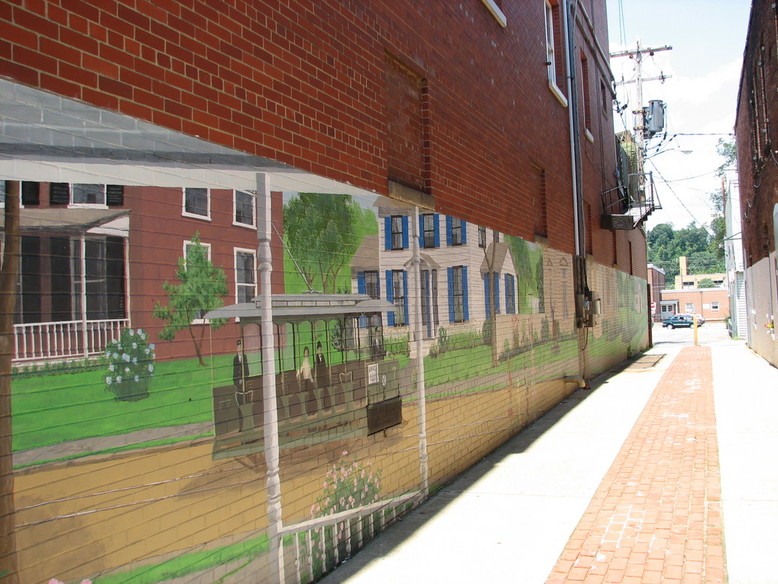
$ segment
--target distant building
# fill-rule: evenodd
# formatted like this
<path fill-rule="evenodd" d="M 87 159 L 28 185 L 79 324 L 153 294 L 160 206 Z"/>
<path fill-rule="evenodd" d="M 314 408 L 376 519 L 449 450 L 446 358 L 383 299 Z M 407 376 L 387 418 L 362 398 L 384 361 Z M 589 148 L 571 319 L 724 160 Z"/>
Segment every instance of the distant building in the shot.
<path fill-rule="evenodd" d="M 730 314 L 727 288 L 687 288 L 689 289 L 665 290 L 661 291 L 661 305 L 662 317 L 665 318 L 673 314 L 683 313 L 688 314 L 701 314 L 706 321 L 725 321 Z"/>
<path fill-rule="evenodd" d="M 711 279 L 716 287 L 720 287 L 724 286 L 726 274 L 722 273 L 690 274 L 688 267 L 688 261 L 686 256 L 679 256 L 679 274 L 675 278 L 675 289 L 690 289 L 699 287 L 700 282 L 707 279 Z"/>

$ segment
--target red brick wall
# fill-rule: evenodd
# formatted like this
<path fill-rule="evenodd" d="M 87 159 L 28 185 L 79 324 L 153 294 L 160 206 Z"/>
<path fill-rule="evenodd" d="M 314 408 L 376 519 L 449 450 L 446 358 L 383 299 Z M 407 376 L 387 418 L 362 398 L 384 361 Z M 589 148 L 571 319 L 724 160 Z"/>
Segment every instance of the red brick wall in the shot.
<path fill-rule="evenodd" d="M 775 236 L 772 217 L 774 204 L 778 203 L 778 168 L 775 163 L 776 139 L 775 121 L 778 117 L 778 98 L 775 88 L 778 83 L 778 69 L 776 29 L 776 9 L 773 2 L 758 1 L 753 4 L 741 79 L 736 127 L 743 241 L 746 266 L 752 266 L 775 250 Z M 774 121 L 767 135 L 764 131 L 765 119 Z"/>
<path fill-rule="evenodd" d="M 69 3 L 42 1 L 4 3 L 0 8 L 6 31 L 0 49 L 2 73 L 20 82 L 111 109 L 233 148 L 284 162 L 314 173 L 386 194 L 390 153 L 387 117 L 387 53 L 418 75 L 425 88 L 422 103 L 425 128 L 422 179 L 438 210 L 532 240 L 534 234 L 534 198 L 529 179 L 538 167 L 546 174 L 548 244 L 565 251 L 573 251 L 568 112 L 547 88 L 543 2 L 505 2 L 506 28 L 500 26 L 480 0 L 422 2 L 321 0 L 288 3 L 227 0 L 222 2 L 188 1 Z M 610 98 L 601 94 L 602 66 L 584 18 L 577 25 L 577 54 L 584 54 L 589 65 L 588 89 L 593 141 L 582 138 L 584 196 L 596 220 L 601 211 L 600 192 L 613 187 L 614 152 Z M 583 4 L 597 32 L 597 44 L 607 48 L 604 0 L 589 0 Z M 629 270 L 628 240 L 637 252 L 644 247 L 642 233 L 618 234 L 619 269 Z M 595 261 L 612 263 L 612 235 L 597 228 L 592 236 Z M 635 267 L 646 263 L 633 257 Z"/>

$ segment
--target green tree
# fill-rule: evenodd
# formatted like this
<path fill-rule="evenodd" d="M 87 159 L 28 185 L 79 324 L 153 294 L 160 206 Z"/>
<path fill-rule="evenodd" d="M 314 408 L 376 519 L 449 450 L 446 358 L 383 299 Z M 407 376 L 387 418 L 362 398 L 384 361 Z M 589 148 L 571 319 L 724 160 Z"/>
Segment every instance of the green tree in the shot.
<path fill-rule="evenodd" d="M 683 229 L 675 230 L 669 224 L 660 224 L 648 233 L 647 241 L 648 247 L 648 261 L 664 270 L 668 288 L 672 287 L 676 276 L 680 273 L 678 257 L 687 256 L 689 272 L 693 274 L 710 273 L 716 273 L 724 271 L 723 255 L 719 257 L 713 242 L 713 238 L 704 227 L 696 227 L 692 224 Z"/>
<path fill-rule="evenodd" d="M 719 177 L 725 177 L 727 171 L 732 170 L 736 170 L 737 166 L 737 150 L 735 140 L 725 140 L 724 138 L 720 138 L 717 143 L 716 150 L 719 155 L 724 158 L 724 162 L 718 167 L 716 172 Z"/>
<path fill-rule="evenodd" d="M 716 287 L 716 286 L 712 279 L 708 278 L 704 278 L 700 280 L 698 284 L 698 288 L 712 288 Z"/>
<path fill-rule="evenodd" d="M 349 195 L 306 193 L 301 193 L 284 205 L 284 232 L 288 252 L 309 288 L 313 287 L 315 283 L 321 286 L 322 293 L 337 293 L 338 277 L 344 267 L 348 266 L 364 235 L 366 230 L 358 228 L 365 223 L 365 214 L 360 206 Z M 376 223 L 371 211 L 372 222 Z"/>
<path fill-rule="evenodd" d="M 200 319 L 204 313 L 222 306 L 222 297 L 228 293 L 226 276 L 222 268 L 214 266 L 208 258 L 207 250 L 200 244 L 199 233 L 195 233 L 184 257 L 179 258 L 176 273 L 179 284 L 171 284 L 166 281 L 163 285 L 163 290 L 168 294 L 168 306 L 163 305 L 159 302 L 155 303 L 153 316 L 166 322 L 158 337 L 163 340 L 173 340 L 178 332 L 185 329 L 189 332 L 200 366 L 205 366 L 202 354 L 202 345 L 206 327 L 194 324 L 195 320 Z M 209 324 L 214 328 L 218 328 L 225 323 L 226 319 L 212 319 Z"/>

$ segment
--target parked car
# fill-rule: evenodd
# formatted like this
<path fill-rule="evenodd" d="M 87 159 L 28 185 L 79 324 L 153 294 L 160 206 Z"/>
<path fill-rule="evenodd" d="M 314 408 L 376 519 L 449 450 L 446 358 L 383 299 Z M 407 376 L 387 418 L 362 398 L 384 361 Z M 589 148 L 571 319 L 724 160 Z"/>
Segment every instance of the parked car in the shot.
<path fill-rule="evenodd" d="M 696 314 L 694 315 L 686 313 L 683 313 L 678 316 L 683 316 L 691 320 L 692 318 L 696 318 L 698 326 L 702 326 L 705 322 L 705 320 L 701 314 Z"/>
<path fill-rule="evenodd" d="M 693 322 L 692 318 L 688 315 L 676 314 L 664 320 L 662 324 L 663 327 L 668 327 L 672 329 L 679 327 L 693 327 Z"/>

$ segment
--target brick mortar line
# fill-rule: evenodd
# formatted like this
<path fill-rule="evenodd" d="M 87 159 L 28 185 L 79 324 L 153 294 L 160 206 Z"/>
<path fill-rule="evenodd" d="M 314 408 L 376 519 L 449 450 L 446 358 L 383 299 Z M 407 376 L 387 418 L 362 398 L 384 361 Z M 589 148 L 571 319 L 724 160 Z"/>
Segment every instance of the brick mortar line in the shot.
<path fill-rule="evenodd" d="M 682 350 L 661 378 L 600 485 L 547 580 L 547 584 L 567 582 L 638 584 L 716 584 L 726 582 L 720 492 L 720 475 L 713 392 L 711 350 L 707 347 L 687 347 Z"/>

